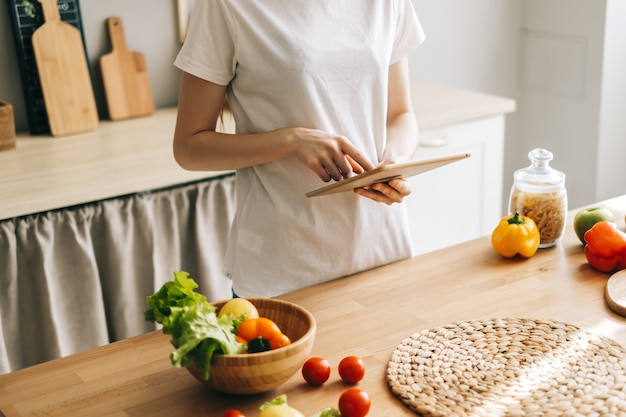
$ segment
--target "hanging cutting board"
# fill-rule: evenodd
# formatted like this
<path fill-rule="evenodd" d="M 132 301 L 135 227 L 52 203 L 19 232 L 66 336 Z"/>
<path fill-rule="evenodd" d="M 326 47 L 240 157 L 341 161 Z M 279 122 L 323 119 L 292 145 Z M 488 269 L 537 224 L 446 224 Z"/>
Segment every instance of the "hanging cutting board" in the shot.
<path fill-rule="evenodd" d="M 22 0 L 8 0 L 9 7 L 13 25 L 16 56 L 20 72 L 20 76 L 28 124 L 28 130 L 31 135 L 47 134 L 51 133 L 42 90 L 32 44 L 32 35 L 45 21 L 41 4 L 35 0 L 30 1 Z M 79 31 L 84 44 L 84 38 L 80 4 L 80 0 L 58 0 L 58 9 L 62 21 L 76 27 Z M 86 49 L 84 54 L 88 55 Z"/>
<path fill-rule="evenodd" d="M 112 46 L 112 52 L 101 56 L 100 63 L 110 119 L 115 120 L 147 115 L 153 113 L 155 109 L 146 62 L 143 54 L 128 50 L 122 21 L 119 17 L 107 18 L 107 24 Z"/>
<path fill-rule="evenodd" d="M 42 6 L 45 22 L 33 33 L 32 42 L 40 81 L 51 131 L 52 135 L 58 136 L 92 130 L 98 127 L 98 115 L 88 66 L 80 31 L 73 26 L 61 21 L 57 5 L 57 0 L 39 0 Z"/>

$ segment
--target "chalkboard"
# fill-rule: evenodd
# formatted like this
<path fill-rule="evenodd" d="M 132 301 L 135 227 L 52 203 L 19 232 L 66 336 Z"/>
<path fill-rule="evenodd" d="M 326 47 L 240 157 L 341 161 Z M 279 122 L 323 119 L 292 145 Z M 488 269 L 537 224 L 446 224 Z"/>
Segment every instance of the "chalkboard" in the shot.
<path fill-rule="evenodd" d="M 8 0 L 14 31 L 18 63 L 20 69 L 22 85 L 27 113 L 30 134 L 44 134 L 50 131 L 42 89 L 40 84 L 34 52 L 32 45 L 32 35 L 44 22 L 42 8 L 38 0 Z M 85 44 L 79 0 L 57 0 L 61 20 L 74 26 L 80 31 L 84 46 Z M 85 55 L 88 55 L 85 46 Z"/>

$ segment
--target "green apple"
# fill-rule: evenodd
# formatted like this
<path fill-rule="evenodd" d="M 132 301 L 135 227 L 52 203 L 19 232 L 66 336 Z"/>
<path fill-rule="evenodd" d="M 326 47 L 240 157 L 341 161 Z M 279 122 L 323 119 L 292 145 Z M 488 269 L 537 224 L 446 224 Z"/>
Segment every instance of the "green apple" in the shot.
<path fill-rule="evenodd" d="M 602 221 L 607 221 L 614 222 L 614 215 L 609 209 L 600 207 L 592 207 L 590 208 L 581 209 L 575 216 L 573 225 L 577 236 L 583 244 L 585 244 L 584 235 L 595 223 Z"/>

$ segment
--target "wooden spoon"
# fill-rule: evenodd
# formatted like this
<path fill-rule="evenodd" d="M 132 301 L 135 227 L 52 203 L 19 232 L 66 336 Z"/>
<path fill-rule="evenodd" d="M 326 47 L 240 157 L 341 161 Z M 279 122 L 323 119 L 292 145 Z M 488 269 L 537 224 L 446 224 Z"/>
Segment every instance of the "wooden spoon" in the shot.
<path fill-rule="evenodd" d="M 616 313 L 626 317 L 626 270 L 622 270 L 613 274 L 608 281 L 605 288 L 605 298 L 610 308 Z"/>

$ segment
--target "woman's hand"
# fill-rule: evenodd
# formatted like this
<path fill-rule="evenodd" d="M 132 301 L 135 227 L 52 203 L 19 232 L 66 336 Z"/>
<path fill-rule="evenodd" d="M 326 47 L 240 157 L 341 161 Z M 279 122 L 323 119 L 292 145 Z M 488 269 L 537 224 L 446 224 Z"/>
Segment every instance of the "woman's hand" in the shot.
<path fill-rule="evenodd" d="M 335 135 L 319 130 L 300 128 L 289 129 L 289 134 L 294 135 L 297 146 L 296 157 L 318 175 L 325 183 L 332 179 L 336 181 L 346 178 L 352 173 L 359 174 L 376 167 L 358 151 L 346 137 L 339 135 Z M 399 178 L 384 182 L 376 183 L 369 187 L 358 188 L 353 191 L 364 197 L 389 205 L 402 202 L 404 198 L 412 192 L 408 180 Z M 382 163 L 391 163 L 394 161 L 386 161 Z"/>
<path fill-rule="evenodd" d="M 375 167 L 345 136 L 333 134 L 319 130 L 302 128 L 289 128 L 287 134 L 293 137 L 295 145 L 295 156 L 326 182 L 333 180 L 338 181 L 348 177 L 353 173 L 360 174 Z"/>
<path fill-rule="evenodd" d="M 372 200 L 390 205 L 394 203 L 401 203 L 405 197 L 411 193 L 410 183 L 406 179 L 398 178 L 384 182 L 376 183 L 369 187 L 358 188 L 354 190 L 355 193 L 361 196 L 372 199 Z"/>

